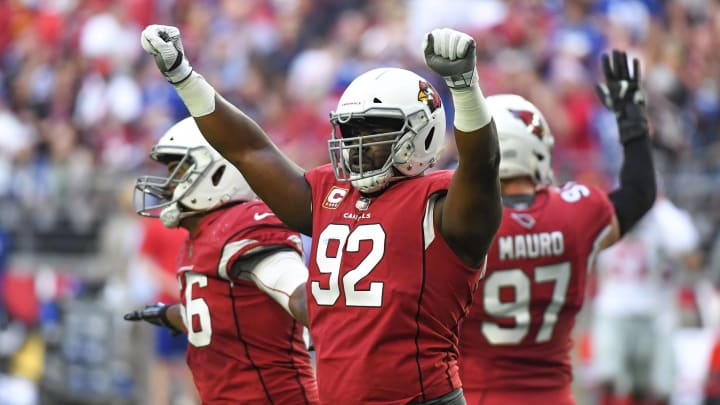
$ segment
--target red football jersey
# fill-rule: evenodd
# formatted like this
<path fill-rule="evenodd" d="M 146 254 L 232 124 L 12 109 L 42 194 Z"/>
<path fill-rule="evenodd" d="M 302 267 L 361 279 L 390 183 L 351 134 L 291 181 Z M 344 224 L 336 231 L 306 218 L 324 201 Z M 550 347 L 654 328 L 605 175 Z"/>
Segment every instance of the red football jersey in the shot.
<path fill-rule="evenodd" d="M 282 307 L 250 281 L 240 280 L 231 276 L 231 268 L 234 262 L 242 257 L 272 246 L 288 246 L 302 253 L 300 235 L 288 230 L 262 201 L 252 201 L 235 205 L 211 213 L 204 217 L 194 238 L 188 240 L 182 252 L 178 274 L 188 330 L 188 343 L 187 361 L 203 404 L 314 404 L 318 402 L 317 389 L 309 357 L 302 335 L 302 324 L 294 320 Z"/>
<path fill-rule="evenodd" d="M 329 164 L 305 173 L 313 195 L 313 238 L 307 287 L 310 332 L 316 349 L 317 363 L 316 369 L 321 401 L 325 404 L 403 404 L 437 398 L 461 386 L 457 368 L 459 323 L 465 317 L 481 272 L 466 265 L 455 255 L 432 224 L 428 201 L 446 191 L 453 173 L 442 171 L 398 182 L 376 197 L 365 197 L 348 183 L 338 183 Z"/>
<path fill-rule="evenodd" d="M 572 346 L 571 335 L 577 313 L 581 308 L 585 295 L 586 277 L 598 248 L 599 241 L 610 231 L 614 209 L 606 194 L 597 188 L 575 183 L 569 183 L 562 188 L 550 188 L 539 191 L 532 205 L 527 209 L 504 208 L 502 223 L 489 252 L 486 276 L 480 283 L 469 317 L 461 327 L 461 374 L 465 391 L 480 390 L 556 389 L 571 384 L 572 374 L 569 352 Z"/>

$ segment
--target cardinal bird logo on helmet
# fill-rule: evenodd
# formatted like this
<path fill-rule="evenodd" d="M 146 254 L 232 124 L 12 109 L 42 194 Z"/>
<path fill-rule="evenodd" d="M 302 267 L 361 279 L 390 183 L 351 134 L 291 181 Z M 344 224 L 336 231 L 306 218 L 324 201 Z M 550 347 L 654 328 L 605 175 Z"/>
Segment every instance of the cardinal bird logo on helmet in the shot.
<path fill-rule="evenodd" d="M 507 109 L 514 116 L 519 119 L 526 125 L 529 132 L 535 135 L 538 139 L 542 140 L 544 133 L 544 127 L 538 115 L 531 111 L 525 110 L 519 110 Z"/>
<path fill-rule="evenodd" d="M 441 106 L 441 102 L 440 98 L 432 85 L 428 82 L 424 81 L 420 81 L 419 84 L 418 100 L 422 102 L 427 105 L 431 113 Z"/>

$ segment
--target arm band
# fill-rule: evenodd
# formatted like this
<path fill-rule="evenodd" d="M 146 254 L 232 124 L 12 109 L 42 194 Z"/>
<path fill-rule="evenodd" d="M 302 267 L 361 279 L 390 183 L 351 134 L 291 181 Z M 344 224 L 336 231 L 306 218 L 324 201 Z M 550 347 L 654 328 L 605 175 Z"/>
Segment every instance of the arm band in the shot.
<path fill-rule="evenodd" d="M 298 286 L 306 282 L 308 277 L 308 270 L 299 254 L 294 251 L 284 250 L 268 255 L 256 263 L 253 267 L 251 272 L 253 280 L 259 289 L 267 294 L 277 302 L 291 315 L 293 315 L 289 308 L 289 298 Z"/>
<path fill-rule="evenodd" d="M 471 132 L 479 129 L 487 125 L 491 119 L 491 115 L 487 107 L 484 96 L 480 88 L 476 83 L 469 87 L 461 89 L 450 89 L 452 95 L 454 107 L 454 127 L 463 132 Z"/>
<path fill-rule="evenodd" d="M 215 89 L 200 75 L 193 71 L 188 78 L 184 80 L 175 86 L 177 92 L 180 97 L 193 117 L 200 117 L 212 113 L 215 109 Z"/>
<path fill-rule="evenodd" d="M 614 207 L 620 228 L 621 236 L 632 228 L 653 205 L 656 197 L 656 184 L 649 138 L 644 136 L 630 140 L 624 144 L 624 159 L 620 174 L 620 187 L 608 195 Z"/>
<path fill-rule="evenodd" d="M 173 306 L 171 305 L 164 305 L 160 310 L 159 316 L 162 326 L 170 330 L 172 335 L 175 336 L 182 334 L 183 330 L 176 328 L 167 315 L 168 310 Z M 181 314 L 183 326 L 185 325 L 184 307 L 178 304 L 181 310 L 180 312 Z"/>

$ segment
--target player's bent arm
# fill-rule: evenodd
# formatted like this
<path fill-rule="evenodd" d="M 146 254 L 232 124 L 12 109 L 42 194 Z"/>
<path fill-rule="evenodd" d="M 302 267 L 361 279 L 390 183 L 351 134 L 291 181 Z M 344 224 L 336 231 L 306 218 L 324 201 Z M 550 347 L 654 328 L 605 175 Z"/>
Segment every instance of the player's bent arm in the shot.
<path fill-rule="evenodd" d="M 499 148 L 494 124 L 492 121 L 483 127 L 471 132 L 456 131 L 455 135 L 459 158 L 459 163 L 446 196 L 436 208 L 440 217 L 436 219 L 440 232 L 458 256 L 473 267 L 479 267 L 483 264 L 485 255 L 500 224 L 502 213 L 498 172 L 499 168 Z"/>
<path fill-rule="evenodd" d="M 500 155 L 496 130 L 478 83 L 476 44 L 473 38 L 462 32 L 447 28 L 434 30 L 426 35 L 423 45 L 426 65 L 443 77 L 451 92 L 455 109 L 454 124 L 459 163 L 445 197 L 437 200 L 433 214 L 433 219 L 441 234 L 456 254 L 470 266 L 480 268 L 483 264 L 487 250 L 499 226 L 501 215 L 500 185 L 498 176 Z"/>
<path fill-rule="evenodd" d="M 613 215 L 611 222 L 611 228 L 607 235 L 602 239 L 601 239 L 598 247 L 598 251 L 602 250 L 610 246 L 620 239 L 621 236 L 619 222 L 618 224 L 617 216 Z"/>
<path fill-rule="evenodd" d="M 259 289 L 267 294 L 292 316 L 307 325 L 307 311 L 304 305 L 304 293 L 301 297 L 299 290 L 303 290 L 308 277 L 308 270 L 301 257 L 297 252 L 289 250 L 280 250 L 267 254 L 252 264 L 243 266 Z"/>
<path fill-rule="evenodd" d="M 455 137 L 458 153 L 458 165 L 445 198 L 436 207 L 438 228 L 445 239 L 458 256 L 473 267 L 480 267 L 484 262 L 485 255 L 500 224 L 502 209 L 500 194 L 499 169 L 500 155 L 496 129 L 486 105 L 484 97 L 477 83 L 473 83 L 467 88 L 451 89 L 455 110 Z"/>
<path fill-rule="evenodd" d="M 311 189 L 304 177 L 303 170 L 277 148 L 257 123 L 218 94 L 216 94 L 215 110 L 210 114 L 195 118 L 199 128 L 210 144 L 239 169 L 257 195 L 271 208 L 279 218 L 292 229 L 309 234 L 311 233 Z"/>
<path fill-rule="evenodd" d="M 144 321 L 160 327 L 168 328 L 174 335 L 182 333 L 186 328 L 183 316 L 184 312 L 181 304 L 174 304 L 169 306 L 163 303 L 159 302 L 155 304 L 147 305 L 142 309 L 129 312 L 124 315 L 125 321 Z"/>
<path fill-rule="evenodd" d="M 624 145 L 624 159 L 620 174 L 620 187 L 607 195 L 615 208 L 615 214 L 612 220 L 612 230 L 601 243 L 600 248 L 603 249 L 615 243 L 637 223 L 652 207 L 656 198 L 656 184 L 651 152 L 649 137 L 645 135 L 633 139 Z"/>
<path fill-rule="evenodd" d="M 624 153 L 624 158 L 620 174 L 620 187 L 608 195 L 615 209 L 615 214 L 618 224 L 620 237 L 626 233 L 650 210 L 656 199 L 656 185 L 649 137 L 645 135 L 631 140 L 623 145 Z"/>
<path fill-rule="evenodd" d="M 289 304 L 290 311 L 294 318 L 301 322 L 304 326 L 309 327 L 309 322 L 307 310 L 307 306 L 306 283 L 301 284 L 303 285 L 299 285 L 290 297 Z"/>
<path fill-rule="evenodd" d="M 311 189 L 304 179 L 303 170 L 283 155 L 256 123 L 241 111 L 222 98 L 208 82 L 192 68 L 182 45 L 180 31 L 177 27 L 162 25 L 148 25 L 141 34 L 141 45 L 146 52 L 153 56 L 160 71 L 174 87 L 190 113 L 196 120 L 199 128 L 210 144 L 241 171 L 254 191 L 264 200 L 282 221 L 292 228 L 310 235 L 311 229 Z"/>
<path fill-rule="evenodd" d="M 624 159 L 620 174 L 620 187 L 608 195 L 614 206 L 620 237 L 629 231 L 649 210 L 655 202 L 656 194 L 655 176 L 649 138 L 649 128 L 646 114 L 644 94 L 641 87 L 639 59 L 633 59 L 633 70 L 629 69 L 629 59 L 625 52 L 613 49 L 612 56 L 605 54 L 602 58 L 602 65 L 605 81 L 596 86 L 597 93 L 601 102 L 615 114 L 619 132 L 619 138 L 624 150 Z"/>
<path fill-rule="evenodd" d="M 183 315 L 182 306 L 179 304 L 171 304 L 167 309 L 165 315 L 169 324 L 176 330 L 182 331 L 187 330 L 184 323 L 183 319 Z"/>

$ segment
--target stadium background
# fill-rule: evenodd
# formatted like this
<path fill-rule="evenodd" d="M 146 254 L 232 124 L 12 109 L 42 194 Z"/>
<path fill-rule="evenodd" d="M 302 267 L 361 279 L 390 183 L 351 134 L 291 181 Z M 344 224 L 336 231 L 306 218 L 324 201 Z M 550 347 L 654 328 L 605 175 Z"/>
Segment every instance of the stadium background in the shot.
<path fill-rule="evenodd" d="M 688 287 L 717 285 L 720 264 L 720 2 L 708 0 L 443 0 L 369 0 L 0 0 L 0 275 L 0 387 L 0 403 L 24 404 L 22 394 L 28 386 L 46 403 L 144 403 L 149 389 L 145 376 L 152 344 L 148 333 L 123 322 L 121 313 L 146 303 L 153 286 L 133 268 L 139 236 L 136 217 L 129 207 L 128 187 L 137 175 L 159 170 L 147 157 L 150 145 L 174 122 L 188 115 L 183 104 L 139 45 L 140 30 L 149 23 L 179 25 L 186 51 L 194 66 L 225 96 L 259 122 L 286 153 L 307 168 L 327 162 L 328 115 L 345 86 L 359 73 L 380 65 L 403 66 L 431 79 L 442 92 L 446 87 L 422 64 L 420 45 L 424 32 L 445 25 L 468 32 L 477 40 L 481 89 L 488 95 L 513 91 L 535 102 L 546 115 L 556 139 L 554 160 L 557 180 L 577 179 L 612 189 L 622 157 L 614 117 L 597 102 L 592 85 L 599 77 L 599 55 L 610 48 L 620 48 L 641 59 L 648 98 L 656 163 L 664 194 L 692 215 L 702 239 L 703 272 L 683 281 Z M 580 403 L 593 404 L 592 360 L 584 350 L 577 350 L 577 385 Z M 701 375 L 685 384 L 675 403 L 693 403 L 703 382 Z M 716 312 L 704 309 L 711 301 L 694 300 L 707 319 L 699 328 L 706 337 L 715 335 Z M 448 147 L 443 164 L 453 164 L 453 149 Z"/>

